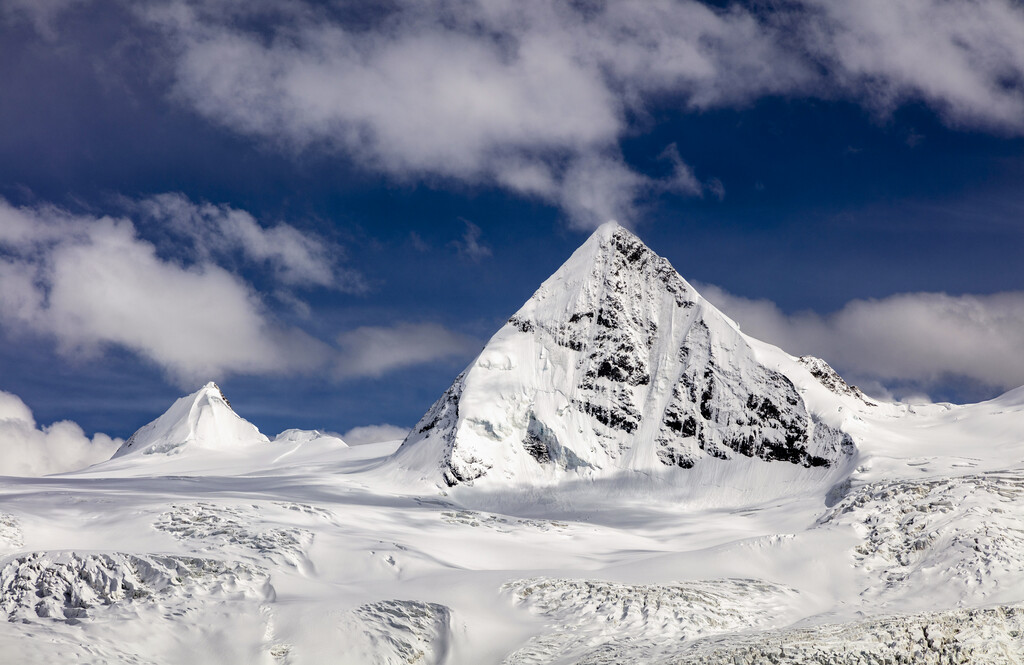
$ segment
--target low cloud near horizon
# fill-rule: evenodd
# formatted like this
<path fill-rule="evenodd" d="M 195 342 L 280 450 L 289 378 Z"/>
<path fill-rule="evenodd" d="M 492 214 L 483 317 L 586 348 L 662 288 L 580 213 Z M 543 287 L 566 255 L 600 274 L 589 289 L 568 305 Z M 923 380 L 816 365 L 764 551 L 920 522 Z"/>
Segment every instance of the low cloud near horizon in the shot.
<path fill-rule="evenodd" d="M 229 373 L 274 373 L 314 367 L 330 354 L 327 347 L 300 330 L 275 323 L 255 290 L 243 279 L 200 254 L 187 263 L 161 257 L 154 244 L 140 237 L 130 218 L 82 216 L 51 206 L 17 208 L 0 199 L 0 248 L 6 252 L 0 260 L 0 320 L 6 327 L 51 336 L 64 356 L 99 356 L 110 345 L 126 348 L 164 369 L 172 379 L 183 386 Z"/>
<path fill-rule="evenodd" d="M 403 440 L 408 434 L 410 429 L 387 424 L 355 427 L 349 430 L 342 435 L 342 439 L 348 444 L 354 446 L 390 441 Z"/>
<path fill-rule="evenodd" d="M 701 294 L 739 324 L 745 333 L 778 346 L 793 355 L 814 355 L 824 359 L 854 381 L 878 381 L 883 387 L 895 383 L 910 384 L 924 391 L 952 377 L 964 377 L 977 384 L 1006 391 L 1024 384 L 1024 305 L 1024 292 L 953 296 L 943 293 L 904 293 L 876 299 L 855 299 L 828 315 L 809 311 L 785 313 L 772 300 L 737 297 L 714 285 L 697 285 Z"/>
<path fill-rule="evenodd" d="M 58 421 L 48 426 L 38 427 L 31 410 L 18 396 L 8 392 L 0 391 L 0 475 L 19 476 L 39 476 L 78 470 L 109 459 L 121 444 L 123 440 L 98 433 L 91 438 L 87 437 L 80 426 L 70 421 Z"/>

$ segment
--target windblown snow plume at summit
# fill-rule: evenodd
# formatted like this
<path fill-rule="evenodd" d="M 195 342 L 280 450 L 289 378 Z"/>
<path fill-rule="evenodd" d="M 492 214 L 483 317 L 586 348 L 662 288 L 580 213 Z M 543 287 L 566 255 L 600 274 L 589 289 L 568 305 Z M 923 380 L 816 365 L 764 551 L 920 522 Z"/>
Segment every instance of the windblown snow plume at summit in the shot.
<path fill-rule="evenodd" d="M 72 473 L 38 478 L 3 478 L 0 495 L 0 658 L 19 663 L 475 664 L 761 663 L 1024 663 L 1024 387 L 979 404 L 906 404 L 870 398 L 817 357 L 795 357 L 746 335 L 631 232 L 612 223 L 597 230 L 505 323 L 403 440 L 349 446 L 329 431 L 288 429 L 271 439 L 234 410 L 219 386 L 210 382 L 137 430 L 109 460 Z"/>

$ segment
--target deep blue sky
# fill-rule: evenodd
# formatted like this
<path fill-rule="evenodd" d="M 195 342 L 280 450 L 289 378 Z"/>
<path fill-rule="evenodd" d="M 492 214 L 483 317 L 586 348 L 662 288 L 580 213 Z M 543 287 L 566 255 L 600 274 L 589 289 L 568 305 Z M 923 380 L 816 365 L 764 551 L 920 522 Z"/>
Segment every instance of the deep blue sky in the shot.
<path fill-rule="evenodd" d="M 203 21 L 170 20 L 146 2 L 133 11 L 113 3 L 55 3 L 51 14 L 10 2 L 0 17 L 0 198 L 42 220 L 71 213 L 85 227 L 106 215 L 131 219 L 138 242 L 153 244 L 160 260 L 183 271 L 217 264 L 247 285 L 276 327 L 301 330 L 337 350 L 336 338 L 366 325 L 382 331 L 431 324 L 453 338 L 442 349 L 383 370 L 333 371 L 330 366 L 263 369 L 222 367 L 213 372 L 238 411 L 271 435 L 287 427 L 346 429 L 380 423 L 411 427 L 480 346 L 601 221 L 613 216 L 630 225 L 690 281 L 714 285 L 739 298 L 730 313 L 749 331 L 742 306 L 752 300 L 772 300 L 782 318 L 809 310 L 825 320 L 853 300 L 921 293 L 971 297 L 1007 293 L 1006 302 L 980 301 L 976 326 L 957 332 L 957 345 L 973 330 L 991 331 L 1012 348 L 1024 283 L 1024 116 L 1013 119 L 1014 104 L 1024 109 L 1021 51 L 1000 52 L 1004 60 L 974 73 L 977 86 L 939 80 L 930 68 L 985 59 L 1009 19 L 1024 25 L 1020 6 L 996 2 L 964 3 L 993 19 L 964 44 L 957 20 L 921 2 L 906 3 L 904 32 L 871 33 L 877 23 L 851 13 L 815 19 L 884 50 L 930 33 L 918 48 L 935 57 L 903 67 L 865 64 L 855 45 L 829 52 L 796 2 L 785 13 L 766 4 L 705 12 L 698 3 L 665 3 L 683 28 L 643 43 L 646 57 L 665 63 L 667 49 L 695 44 L 708 50 L 711 74 L 642 81 L 626 65 L 616 21 L 658 21 L 643 4 L 627 5 L 598 29 L 613 35 L 602 53 L 569 51 L 592 81 L 600 81 L 615 125 L 586 116 L 595 129 L 581 138 L 565 117 L 579 102 L 549 109 L 525 92 L 520 111 L 502 104 L 466 121 L 466 146 L 458 123 L 445 121 L 463 105 L 431 107 L 433 95 L 467 94 L 465 105 L 503 95 L 502 66 L 545 89 L 548 66 L 516 68 L 530 42 L 589 19 L 563 14 L 556 28 L 509 27 L 449 6 L 442 22 L 396 6 L 414 17 L 384 28 L 363 12 L 310 9 L 316 20 L 262 11 L 227 13 L 194 2 L 168 5 L 214 16 Z M 201 380 L 146 357 L 141 347 L 102 339 L 85 345 L 64 325 L 28 320 L 0 307 L 0 389 L 21 396 L 42 424 L 67 417 L 94 431 L 125 437 Z M 137 203 L 165 193 L 246 212 L 264 228 L 285 224 L 327 247 L 335 270 L 356 275 L 363 288 L 342 290 L 315 284 L 287 284 L 288 295 L 309 305 L 305 316 L 286 303 L 279 277 L 242 258 L 239 247 L 208 257 L 163 228 L 169 221 L 139 213 Z M 885 372 L 872 363 L 870 330 L 857 340 L 867 351 L 829 359 L 845 374 L 904 393 L 921 391 L 937 399 L 982 400 L 1024 380 L 1020 371 L 989 380 L 992 342 L 977 339 L 978 357 L 945 359 L 942 338 L 928 338 L 936 370 L 921 369 L 931 356 Z M 323 88 L 367 73 L 349 71 L 349 48 L 360 57 L 418 57 L 439 70 L 457 70 L 452 54 L 422 45 L 422 37 L 450 32 L 502 51 L 495 72 L 468 79 L 482 90 L 437 85 L 410 92 L 413 83 L 393 74 L 361 83 L 360 94 L 395 98 L 386 106 L 364 110 L 350 96 L 318 96 Z M 610 177 L 646 179 L 626 196 L 581 210 L 568 187 L 570 165 L 593 154 L 620 169 Z M 273 58 L 287 59 L 311 49 L 330 77 L 279 108 Z M 539 193 L 502 181 L 503 166 L 516 159 L 553 166 L 553 186 Z M 0 255 L 41 270 L 43 296 L 54 244 L 78 241 L 43 239 L 29 249 L 0 245 Z M 209 45 L 243 38 L 265 49 L 266 62 L 219 62 Z M 748 46 L 747 18 L 770 50 L 765 73 L 736 58 Z M 452 139 L 413 146 L 428 129 L 405 129 L 404 122 L 433 118 Z M 313 47 L 307 33 L 325 23 L 344 31 L 343 46 Z M 387 143 L 348 136 L 362 114 L 373 116 L 359 131 L 397 134 Z M 823 352 L 799 333 L 777 341 L 791 353 Z M 779 38 L 783 21 L 797 21 L 797 37 Z M 374 30 L 386 37 L 384 47 L 359 40 Z M 690 179 L 665 152 L 673 143 Z M 602 167 L 583 172 L 585 182 L 601 182 Z M 265 84 L 271 99 L 245 97 Z M 916 333 L 909 327 L 891 330 L 888 339 Z M 517 119 L 537 111 L 532 130 Z M 466 242 L 478 227 L 477 251 Z"/>

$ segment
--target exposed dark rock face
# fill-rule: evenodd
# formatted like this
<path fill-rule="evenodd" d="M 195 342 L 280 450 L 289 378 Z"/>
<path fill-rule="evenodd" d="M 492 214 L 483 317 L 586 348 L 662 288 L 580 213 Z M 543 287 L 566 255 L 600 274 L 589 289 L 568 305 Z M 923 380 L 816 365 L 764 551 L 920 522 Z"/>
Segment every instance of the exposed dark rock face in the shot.
<path fill-rule="evenodd" d="M 537 462 L 542 464 L 554 463 L 567 470 L 591 466 L 576 455 L 574 451 L 559 442 L 554 432 L 547 427 L 531 413 L 526 434 L 523 440 L 523 446 Z"/>
<path fill-rule="evenodd" d="M 460 400 L 463 392 L 465 372 L 463 372 L 438 400 L 432 406 L 420 421 L 407 439 L 431 437 L 439 437 L 443 443 L 444 456 L 441 462 L 444 482 L 449 486 L 471 481 L 484 475 L 490 467 L 483 461 L 471 457 L 454 459 L 456 426 L 458 421 Z"/>
<path fill-rule="evenodd" d="M 835 394 L 856 397 L 869 406 L 875 406 L 860 389 L 847 383 L 828 363 L 821 359 L 813 356 L 801 356 L 799 360 L 809 371 L 814 377 Z"/>

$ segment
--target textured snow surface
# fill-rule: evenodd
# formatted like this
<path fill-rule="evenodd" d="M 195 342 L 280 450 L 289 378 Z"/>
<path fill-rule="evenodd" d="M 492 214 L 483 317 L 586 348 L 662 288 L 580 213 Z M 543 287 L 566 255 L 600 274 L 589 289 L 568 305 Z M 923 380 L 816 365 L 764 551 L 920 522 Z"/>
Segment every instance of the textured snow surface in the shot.
<path fill-rule="evenodd" d="M 350 446 L 327 432 L 288 430 L 271 441 L 236 413 L 213 383 L 182 399 L 137 433 L 113 459 L 74 474 L 0 480 L 0 659 L 2 663 L 283 664 L 770 663 L 1022 663 L 1024 606 L 1024 388 L 979 405 L 897 404 L 868 398 L 818 358 L 796 358 L 744 335 L 630 233 L 611 225 L 599 230 L 520 310 L 425 415 L 406 441 Z"/>
<path fill-rule="evenodd" d="M 516 604 L 551 621 L 552 631 L 534 638 L 506 659 L 508 664 L 575 663 L 616 652 L 650 659 L 672 654 L 680 644 L 704 635 L 742 630 L 776 623 L 787 614 L 792 615 L 794 590 L 755 580 L 720 580 L 660 585 L 627 585 L 588 580 L 542 579 L 509 582 L 502 588 L 512 595 Z"/>
<path fill-rule="evenodd" d="M 450 613 L 448 608 L 438 604 L 413 601 L 389 600 L 364 605 L 349 613 L 343 620 L 348 629 L 349 640 L 342 647 L 342 658 L 349 662 L 379 663 L 383 665 L 400 665 L 409 664 L 436 665 L 445 662 L 449 643 Z"/>
<path fill-rule="evenodd" d="M 18 520 L 14 516 L 4 513 L 0 513 L 0 554 L 18 550 L 23 546 L 23 535 Z"/>
<path fill-rule="evenodd" d="M 264 600 L 273 595 L 267 575 L 258 569 L 242 564 L 228 564 L 210 559 L 174 556 L 138 556 L 121 553 L 33 552 L 9 559 L 0 570 L 0 606 L 10 622 L 47 619 L 73 622 L 88 618 L 105 609 L 120 610 L 133 603 L 144 602 L 158 596 L 194 599 L 198 594 L 226 597 L 249 597 Z"/>
<path fill-rule="evenodd" d="M 754 665 L 760 663 L 774 663 L 828 665 L 887 665 L 901 663 L 920 665 L 943 665 L 983 663 L 987 665 L 1018 665 L 1024 662 L 1024 607 L 1017 605 L 918 614 L 769 632 L 760 634 L 708 639 L 685 648 L 682 653 L 668 661 L 682 665 Z"/>
<path fill-rule="evenodd" d="M 1009 591 L 1011 597 L 1024 596 L 1024 471 L 1015 470 L 938 479 L 886 481 L 868 484 L 851 492 L 819 520 L 822 526 L 840 524 L 852 526 L 861 538 L 853 556 L 855 564 L 872 573 L 869 586 L 862 594 L 878 599 L 903 593 L 909 588 L 945 590 L 955 599 L 967 595 L 984 597 Z M 1009 581 L 1015 584 L 1004 590 Z"/>
<path fill-rule="evenodd" d="M 237 558 L 268 559 L 275 562 L 294 566 L 304 570 L 310 565 L 305 552 L 313 540 L 313 534 L 308 529 L 260 527 L 259 506 L 220 506 L 204 503 L 180 506 L 173 506 L 171 510 L 161 515 L 154 525 L 156 529 L 169 533 L 185 543 L 193 551 L 230 553 Z M 297 510 L 307 509 L 313 511 L 312 507 L 297 506 Z"/>

